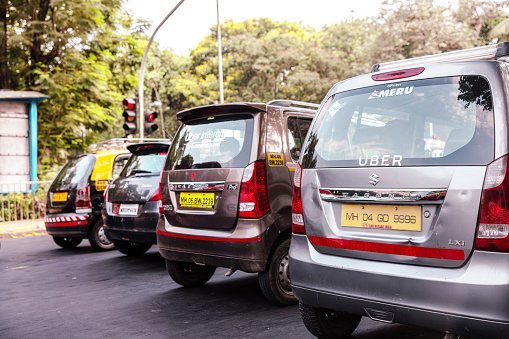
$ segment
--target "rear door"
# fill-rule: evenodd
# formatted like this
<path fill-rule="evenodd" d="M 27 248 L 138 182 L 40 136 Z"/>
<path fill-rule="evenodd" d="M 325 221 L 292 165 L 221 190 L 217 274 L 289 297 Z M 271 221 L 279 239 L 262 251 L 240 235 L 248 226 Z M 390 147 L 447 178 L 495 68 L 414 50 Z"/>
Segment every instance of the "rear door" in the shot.
<path fill-rule="evenodd" d="M 96 161 L 94 155 L 85 155 L 77 158 L 71 159 L 63 166 L 49 187 L 47 196 L 48 202 L 48 206 L 47 208 L 49 213 L 70 213 L 75 212 L 76 193 L 77 188 L 87 186 L 90 177 Z"/>
<path fill-rule="evenodd" d="M 359 258 L 422 265 L 453 267 L 462 265 L 473 249 L 483 184 L 487 165 L 494 160 L 494 129 L 491 93 L 487 80 L 477 76 L 465 76 L 383 84 L 335 95 L 325 104 L 309 136 L 303 157 L 302 196 L 306 229 L 310 241 L 318 252 Z"/>
<path fill-rule="evenodd" d="M 169 189 L 163 188 L 163 205 L 170 206 L 164 213 L 170 225 L 198 228 L 223 229 L 230 229 L 235 225 L 237 218 L 242 176 L 245 168 L 252 161 L 251 154 L 256 155 L 258 141 L 253 142 L 254 134 L 258 135 L 258 127 L 259 114 L 238 113 L 229 115 L 213 116 L 206 118 L 194 120 L 183 125 L 176 135 L 166 161 L 163 182 Z"/>
<path fill-rule="evenodd" d="M 167 153 L 168 145 L 139 145 L 140 150 L 134 152 L 125 165 L 116 180 L 110 186 L 108 190 L 108 200 L 107 207 L 109 215 L 130 216 L 136 216 L 140 214 L 144 204 L 148 201 L 153 198 L 159 188 L 159 181 L 160 175 Z"/>

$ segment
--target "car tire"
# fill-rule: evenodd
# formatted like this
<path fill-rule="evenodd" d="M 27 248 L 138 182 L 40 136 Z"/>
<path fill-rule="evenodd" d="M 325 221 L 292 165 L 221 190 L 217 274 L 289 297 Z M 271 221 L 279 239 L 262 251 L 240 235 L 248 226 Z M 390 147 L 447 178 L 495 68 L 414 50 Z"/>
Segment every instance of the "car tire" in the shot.
<path fill-rule="evenodd" d="M 148 251 L 152 246 L 152 244 L 148 243 L 143 243 L 127 241 L 117 240 L 113 240 L 114 247 L 120 252 L 129 256 L 136 256 L 141 255 Z"/>
<path fill-rule="evenodd" d="M 206 283 L 213 275 L 217 267 L 211 266 L 206 266 L 198 265 L 194 263 L 190 262 L 185 262 L 177 261 L 165 260 L 167 270 L 171 278 L 177 283 L 185 287 L 193 287 L 200 286 Z"/>
<path fill-rule="evenodd" d="M 89 241 L 91 245 L 95 250 L 99 251 L 103 251 L 110 250 L 114 248 L 114 244 L 108 239 L 104 230 L 102 220 L 98 220 L 92 227 L 89 233 Z"/>
<path fill-rule="evenodd" d="M 348 338 L 354 331 L 358 325 L 361 319 L 361 316 L 351 314 L 337 311 L 313 307 L 303 303 L 299 303 L 299 308 L 304 325 L 310 333 L 320 338 Z"/>
<path fill-rule="evenodd" d="M 277 244 L 270 257 L 267 265 L 265 271 L 259 273 L 258 276 L 259 284 L 263 294 L 271 302 L 280 305 L 289 305 L 296 304 L 297 300 L 294 295 L 290 285 L 289 262 L 289 251 L 291 239 L 285 239 Z"/>
<path fill-rule="evenodd" d="M 78 246 L 82 241 L 83 240 L 82 238 L 64 237 L 59 237 L 53 236 L 53 239 L 55 243 L 59 246 L 63 248 L 74 248 Z"/>

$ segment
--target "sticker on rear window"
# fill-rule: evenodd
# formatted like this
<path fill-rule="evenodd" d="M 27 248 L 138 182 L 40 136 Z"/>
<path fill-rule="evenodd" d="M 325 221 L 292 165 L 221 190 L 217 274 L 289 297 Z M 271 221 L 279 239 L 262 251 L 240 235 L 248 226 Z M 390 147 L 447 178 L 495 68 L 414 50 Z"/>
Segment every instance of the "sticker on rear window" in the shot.
<path fill-rule="evenodd" d="M 392 89 L 380 90 L 381 91 L 374 90 L 371 94 L 368 99 L 374 99 L 386 97 L 390 97 L 394 96 L 411 94 L 414 88 L 415 87 L 411 86 L 410 87 L 390 88 Z"/>
<path fill-rule="evenodd" d="M 285 165 L 284 158 L 282 153 L 268 153 L 268 162 L 269 166 L 277 166 L 275 167 L 283 166 Z"/>
<path fill-rule="evenodd" d="M 360 156 L 359 159 L 359 165 L 362 166 L 401 166 L 401 162 L 403 158 L 403 156 L 399 155 L 383 155 L 379 156 L 377 155 L 373 155 L 371 156 Z"/>

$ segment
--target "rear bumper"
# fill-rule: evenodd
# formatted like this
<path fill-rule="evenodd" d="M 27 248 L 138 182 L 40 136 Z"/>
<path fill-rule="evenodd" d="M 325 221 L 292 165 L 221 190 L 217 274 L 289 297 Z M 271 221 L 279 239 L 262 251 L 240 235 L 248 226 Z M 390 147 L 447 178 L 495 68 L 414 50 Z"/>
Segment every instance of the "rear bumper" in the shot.
<path fill-rule="evenodd" d="M 264 271 L 270 252 L 271 247 L 278 234 L 274 227 L 265 227 L 268 216 L 254 220 L 239 220 L 236 227 L 229 231 L 210 230 L 175 227 L 168 224 L 164 216 L 160 216 L 157 231 L 157 243 L 161 256 L 168 260 L 191 262 L 213 266 L 231 268 L 251 273 Z"/>
<path fill-rule="evenodd" d="M 47 233 L 52 236 L 59 237 L 74 237 L 83 238 L 88 236 L 89 224 L 93 219 L 91 214 L 63 213 L 61 214 L 49 214 L 44 217 L 44 221 Z"/>
<path fill-rule="evenodd" d="M 293 235 L 290 253 L 290 271 L 292 279 L 292 289 L 297 298 L 304 303 L 313 306 L 343 311 L 364 316 L 368 315 L 366 309 L 373 309 L 381 311 L 385 318 L 375 320 L 385 320 L 390 319 L 394 322 L 409 324 L 473 337 L 492 338 L 507 338 L 509 331 L 509 281 L 509 254 L 475 251 L 469 261 L 462 268 L 450 269 L 406 265 L 355 259 L 318 253 L 310 244 L 306 236 Z"/>
<path fill-rule="evenodd" d="M 155 244 L 157 243 L 156 234 L 156 228 L 159 216 L 159 213 L 144 213 L 137 217 L 121 217 L 111 216 L 103 214 L 103 223 L 105 232 L 110 240 L 121 240 L 134 242 Z"/>

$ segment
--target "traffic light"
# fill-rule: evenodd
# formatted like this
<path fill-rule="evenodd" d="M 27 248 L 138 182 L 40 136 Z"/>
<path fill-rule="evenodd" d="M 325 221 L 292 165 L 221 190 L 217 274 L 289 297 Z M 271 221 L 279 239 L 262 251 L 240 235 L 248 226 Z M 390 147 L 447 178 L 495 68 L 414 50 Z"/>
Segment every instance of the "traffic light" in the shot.
<path fill-rule="evenodd" d="M 136 99 L 128 98 L 123 100 L 124 109 L 123 116 L 125 120 L 123 127 L 127 135 L 135 134 L 137 131 L 137 110 Z"/>
<path fill-rule="evenodd" d="M 158 125 L 155 122 L 156 118 L 158 117 L 158 113 L 156 112 L 145 110 L 144 115 L 145 113 L 145 128 L 144 130 L 146 135 L 148 135 L 152 133 L 158 129 Z"/>

